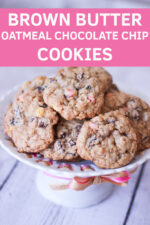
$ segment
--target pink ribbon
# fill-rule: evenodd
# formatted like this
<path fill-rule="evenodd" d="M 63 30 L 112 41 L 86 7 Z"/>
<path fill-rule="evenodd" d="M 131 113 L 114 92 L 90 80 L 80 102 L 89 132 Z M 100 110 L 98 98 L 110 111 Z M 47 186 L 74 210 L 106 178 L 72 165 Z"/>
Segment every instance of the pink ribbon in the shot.
<path fill-rule="evenodd" d="M 55 185 L 51 184 L 50 186 L 52 189 L 59 190 L 69 189 L 78 190 L 83 190 L 90 186 L 91 185 L 101 183 L 105 183 L 107 182 L 112 183 L 119 186 L 127 186 L 128 182 L 131 178 L 130 173 L 127 171 L 121 171 L 123 172 L 112 174 L 113 175 L 98 176 L 92 177 L 88 177 L 84 178 L 80 177 L 69 178 L 56 176 L 50 174 L 46 172 L 44 172 L 44 174 L 50 177 L 57 178 L 55 179 L 60 179 L 69 181 L 69 183 L 67 184 L 59 184 Z M 83 168 L 86 169 L 86 167 Z M 135 171 L 130 171 L 133 172 Z"/>

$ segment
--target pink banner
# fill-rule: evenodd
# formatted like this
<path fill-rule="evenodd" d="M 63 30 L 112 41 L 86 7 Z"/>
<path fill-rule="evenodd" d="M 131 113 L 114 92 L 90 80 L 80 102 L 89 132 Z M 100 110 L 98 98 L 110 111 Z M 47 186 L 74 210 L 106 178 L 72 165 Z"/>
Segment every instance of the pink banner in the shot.
<path fill-rule="evenodd" d="M 0 66 L 150 66 L 150 33 L 150 9 L 0 9 Z"/>

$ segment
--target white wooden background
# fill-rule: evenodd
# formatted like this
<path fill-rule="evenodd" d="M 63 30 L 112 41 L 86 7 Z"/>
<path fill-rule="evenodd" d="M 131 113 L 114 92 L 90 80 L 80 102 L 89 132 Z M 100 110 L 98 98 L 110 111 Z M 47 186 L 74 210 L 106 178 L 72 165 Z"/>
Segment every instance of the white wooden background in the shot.
<path fill-rule="evenodd" d="M 0 148 L 0 225 L 85 225 L 95 225 L 99 224 L 106 225 L 150 225 L 150 219 L 150 162 L 148 162 L 143 166 L 139 168 L 130 181 L 128 187 L 124 188 L 116 187 L 111 197 L 99 205 L 90 208 L 82 209 L 74 209 L 62 207 L 54 204 L 48 201 L 41 196 L 38 191 L 35 182 L 35 178 L 37 171 L 17 161 L 7 154 L 4 150 Z M 25 80 L 37 76 L 35 75 L 47 74 L 56 68 L 29 68 L 0 68 L 0 96 L 15 85 L 20 83 Z M 114 67 L 108 69 L 113 75 L 115 81 L 125 82 L 137 89 L 142 87 L 145 94 L 150 96 L 149 86 L 150 84 L 150 68 L 118 68 Z"/>

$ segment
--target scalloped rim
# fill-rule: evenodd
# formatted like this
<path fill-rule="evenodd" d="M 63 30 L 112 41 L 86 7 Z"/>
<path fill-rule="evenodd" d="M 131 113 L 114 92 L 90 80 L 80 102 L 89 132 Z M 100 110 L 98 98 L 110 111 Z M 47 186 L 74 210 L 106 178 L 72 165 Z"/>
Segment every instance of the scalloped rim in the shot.
<path fill-rule="evenodd" d="M 76 167 L 76 171 L 61 169 L 54 167 L 49 167 L 38 163 L 28 158 L 23 154 L 21 154 L 13 150 L 16 150 L 16 148 L 11 146 L 9 142 L 6 140 L 2 140 L 5 139 L 1 137 L 3 136 L 0 132 L 0 146 L 5 150 L 12 156 L 18 160 L 26 164 L 42 171 L 45 172 L 49 173 L 54 176 L 69 177 L 73 177 L 77 176 L 82 177 L 89 177 L 94 176 L 107 175 L 119 172 L 126 170 L 130 171 L 134 169 L 142 164 L 149 159 L 150 159 L 150 149 L 145 150 L 142 155 L 138 156 L 138 159 L 123 167 L 118 168 L 114 169 L 101 169 L 95 166 L 93 166 L 97 169 L 93 171 L 92 170 L 82 171 L 78 168 L 81 163 L 67 163 Z M 7 102 L 7 98 L 13 96 L 13 95 L 19 86 L 19 84 L 12 89 L 8 91 L 5 95 L 0 98 L 0 102 L 1 104 Z M 136 92 L 131 91 L 127 91 L 127 89 L 130 90 L 119 82 L 119 87 L 123 90 L 132 94 L 136 93 L 136 95 L 145 99 L 149 101 L 150 103 L 150 99 L 146 96 L 146 97 Z M 88 164 L 87 160 L 86 162 L 82 162 L 82 165 Z M 2 128 L 2 126 L 4 125 L 0 124 Z M 95 164 L 91 163 L 90 164 L 94 165 Z M 1 120 L 0 123 L 2 122 Z"/>

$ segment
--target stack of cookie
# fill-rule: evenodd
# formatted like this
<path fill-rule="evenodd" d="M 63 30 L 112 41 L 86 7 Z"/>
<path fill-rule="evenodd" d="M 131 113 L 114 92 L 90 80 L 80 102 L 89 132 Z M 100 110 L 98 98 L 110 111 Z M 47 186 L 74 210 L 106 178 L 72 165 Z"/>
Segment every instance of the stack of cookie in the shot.
<path fill-rule="evenodd" d="M 150 147 L 150 109 L 147 103 L 136 97 L 121 92 L 112 82 L 112 76 L 101 67 L 67 67 L 58 71 L 55 77 L 48 78 L 43 76 L 35 78 L 34 80 L 27 82 L 18 90 L 13 102 L 9 107 L 8 111 L 5 117 L 4 128 L 5 132 L 13 141 L 19 152 L 24 153 L 39 153 L 44 157 L 54 160 L 71 161 L 89 160 L 95 163 L 99 168 L 115 168 L 123 166 L 129 163 L 137 153 Z"/>

